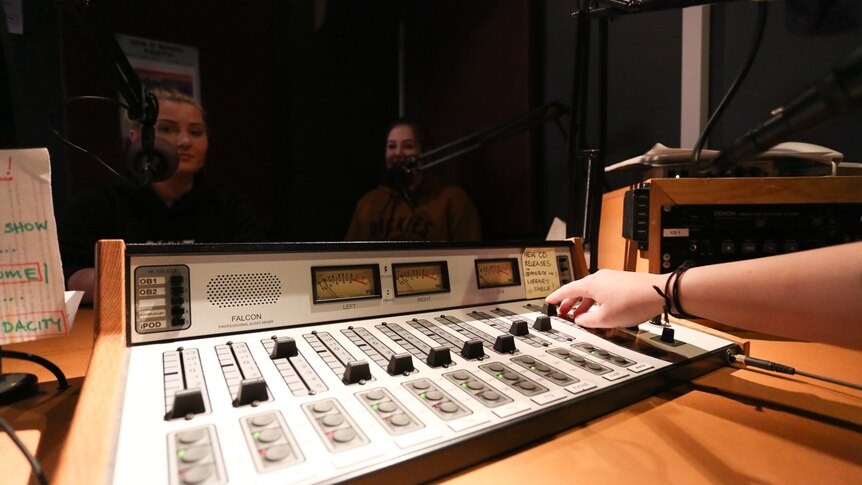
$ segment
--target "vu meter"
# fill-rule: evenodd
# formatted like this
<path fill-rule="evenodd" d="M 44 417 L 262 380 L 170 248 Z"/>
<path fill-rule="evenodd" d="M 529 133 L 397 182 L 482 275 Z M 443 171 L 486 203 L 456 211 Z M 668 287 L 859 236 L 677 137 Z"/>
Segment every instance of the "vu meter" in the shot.
<path fill-rule="evenodd" d="M 379 265 L 368 265 L 339 266 L 331 267 L 312 267 L 313 293 L 314 303 L 372 298 L 381 298 L 380 286 Z"/>
<path fill-rule="evenodd" d="M 477 260 L 475 263 L 478 285 L 478 289 L 520 285 L 520 274 L 518 270 L 518 261 L 515 257 L 510 259 L 501 259 Z"/>
<path fill-rule="evenodd" d="M 395 283 L 395 296 L 402 296 L 431 293 L 450 292 L 449 283 L 448 267 L 445 261 L 439 262 L 418 263 L 398 264 L 393 264 L 393 272 Z"/>

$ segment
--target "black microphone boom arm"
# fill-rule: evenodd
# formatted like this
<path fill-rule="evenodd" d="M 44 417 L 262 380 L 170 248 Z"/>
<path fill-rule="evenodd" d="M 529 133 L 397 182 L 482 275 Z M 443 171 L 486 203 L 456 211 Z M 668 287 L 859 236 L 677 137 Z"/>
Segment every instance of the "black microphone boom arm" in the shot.
<path fill-rule="evenodd" d="M 146 89 L 124 53 L 120 47 L 113 32 L 108 26 L 99 2 L 95 0 L 74 0 L 74 8 L 68 9 L 92 36 L 104 57 L 111 65 L 117 87 L 127 106 L 129 119 L 144 124 L 154 125 L 158 112 L 158 102 Z"/>
<path fill-rule="evenodd" d="M 157 148 L 154 126 L 157 120 L 159 109 L 158 99 L 146 89 L 125 54 L 120 47 L 112 30 L 108 27 L 101 4 L 98 0 L 73 0 L 67 11 L 92 37 L 104 57 L 110 64 L 117 87 L 126 104 L 128 119 L 140 124 L 140 145 L 135 144 L 130 150 L 130 164 L 132 172 L 140 185 L 169 178 L 176 170 L 177 165 L 176 156 L 164 143 Z"/>
<path fill-rule="evenodd" d="M 773 111 L 772 117 L 733 142 L 729 147 L 721 152 L 713 161 L 713 168 L 720 174 L 731 168 L 737 163 L 748 160 L 799 133 L 844 114 L 862 107 L 862 45 L 848 57 L 837 64 L 817 83 L 807 89 L 784 106 Z"/>
<path fill-rule="evenodd" d="M 452 159 L 479 148 L 489 142 L 509 137 L 544 122 L 555 120 L 568 112 L 568 108 L 562 101 L 555 101 L 541 106 L 515 118 L 499 124 L 479 130 L 447 144 L 423 153 L 411 159 L 405 165 L 405 170 L 423 170 Z"/>

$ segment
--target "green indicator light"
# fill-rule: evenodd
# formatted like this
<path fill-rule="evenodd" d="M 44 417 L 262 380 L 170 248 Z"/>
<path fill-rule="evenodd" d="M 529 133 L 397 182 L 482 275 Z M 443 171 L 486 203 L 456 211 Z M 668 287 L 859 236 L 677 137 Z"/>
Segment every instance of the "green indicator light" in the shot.
<path fill-rule="evenodd" d="M 179 450 L 178 449 L 177 456 L 181 458 L 185 455 L 185 450 L 183 449 Z"/>
<path fill-rule="evenodd" d="M 460 383 L 460 387 L 465 388 L 467 387 L 467 384 L 466 383 L 462 383 L 461 385 Z"/>
<path fill-rule="evenodd" d="M 566 357 L 565 360 L 567 361 L 571 360 L 571 357 Z"/>
<path fill-rule="evenodd" d="M 254 432 L 253 433 L 253 437 L 256 441 L 259 438 L 260 434 L 260 432 L 256 431 Z"/>
<path fill-rule="evenodd" d="M 497 376 L 498 378 L 502 378 L 503 376 L 503 374 L 501 373 L 499 374 L 497 374 Z"/>
<path fill-rule="evenodd" d="M 424 393 L 420 393 L 419 396 L 420 398 L 424 399 L 426 398 L 426 394 Z"/>
<path fill-rule="evenodd" d="M 535 366 L 531 366 L 530 369 L 531 370 L 535 370 L 536 368 Z"/>
<path fill-rule="evenodd" d="M 372 409 L 377 410 L 378 408 L 378 404 L 374 404 L 370 407 L 372 407 Z"/>

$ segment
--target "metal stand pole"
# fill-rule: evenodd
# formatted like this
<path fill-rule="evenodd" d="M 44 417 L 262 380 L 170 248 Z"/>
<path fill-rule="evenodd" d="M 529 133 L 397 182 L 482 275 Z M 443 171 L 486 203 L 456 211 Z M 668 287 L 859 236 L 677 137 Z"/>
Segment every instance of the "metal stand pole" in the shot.
<path fill-rule="evenodd" d="M 587 111 L 586 95 L 589 79 L 588 73 L 591 27 L 590 9 L 589 2 L 586 2 L 573 14 L 577 16 L 573 86 L 571 99 L 568 147 L 568 175 L 569 213 L 567 223 L 567 237 L 586 237 L 586 228 L 583 217 L 586 210 L 586 171 L 584 166 L 579 163 L 580 151 L 584 148 L 586 115 Z"/>

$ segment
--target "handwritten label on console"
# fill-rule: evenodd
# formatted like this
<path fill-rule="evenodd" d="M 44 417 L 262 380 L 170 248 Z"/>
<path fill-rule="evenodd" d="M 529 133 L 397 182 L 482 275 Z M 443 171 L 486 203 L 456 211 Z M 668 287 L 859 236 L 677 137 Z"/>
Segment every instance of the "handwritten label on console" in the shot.
<path fill-rule="evenodd" d="M 526 248 L 522 254 L 522 262 L 525 286 L 528 299 L 545 297 L 560 286 L 559 276 L 555 260 L 555 252 L 553 248 Z"/>
<path fill-rule="evenodd" d="M 67 316 L 56 226 L 52 207 L 50 165 L 48 153 L 46 149 L 27 149 L 23 150 L 0 150 L 0 345 L 68 334 L 71 326 Z"/>

